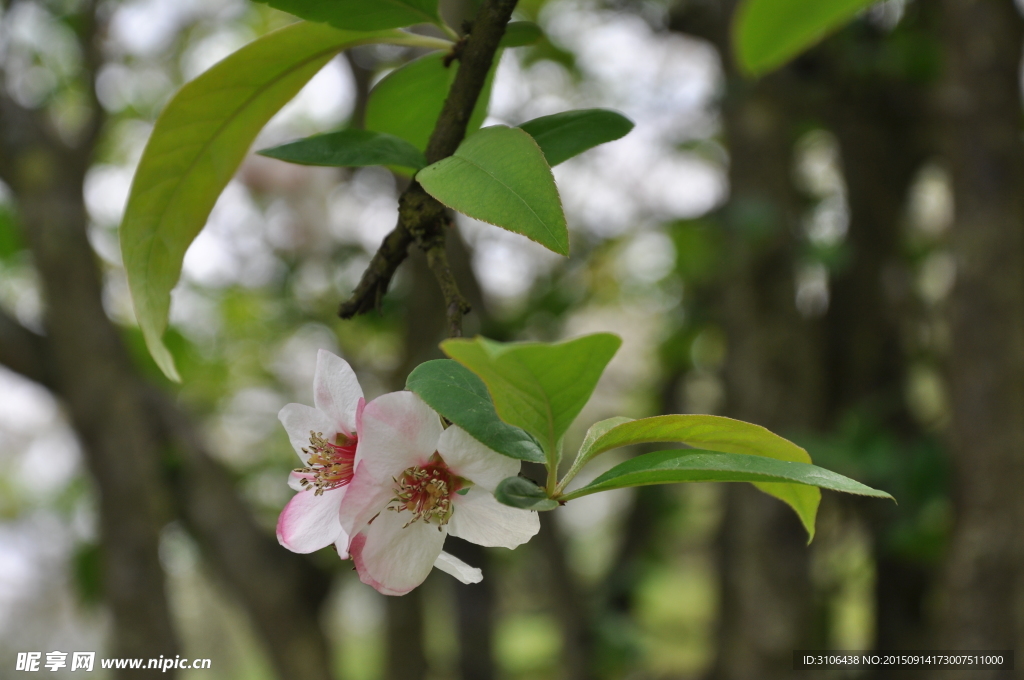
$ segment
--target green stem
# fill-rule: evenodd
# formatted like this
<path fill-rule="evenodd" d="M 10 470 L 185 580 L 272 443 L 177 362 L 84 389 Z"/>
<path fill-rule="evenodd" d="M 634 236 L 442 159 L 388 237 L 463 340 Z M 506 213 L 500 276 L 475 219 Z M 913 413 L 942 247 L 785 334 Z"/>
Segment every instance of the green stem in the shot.
<path fill-rule="evenodd" d="M 440 26 L 443 31 L 454 41 L 460 40 L 460 37 L 456 31 L 445 23 L 440 24 Z"/>
<path fill-rule="evenodd" d="M 583 460 L 578 455 L 570 469 L 562 479 L 554 488 L 552 494 L 551 492 L 552 497 L 560 495 L 566 487 L 579 472 L 587 461 Z"/>
<path fill-rule="evenodd" d="M 440 50 L 447 50 L 451 48 L 453 41 L 447 39 L 428 36 L 422 36 L 417 34 L 407 33 L 400 39 L 384 42 L 393 42 L 393 44 L 399 44 L 409 46 Z M 454 39 L 458 39 L 458 35 L 453 35 Z"/>

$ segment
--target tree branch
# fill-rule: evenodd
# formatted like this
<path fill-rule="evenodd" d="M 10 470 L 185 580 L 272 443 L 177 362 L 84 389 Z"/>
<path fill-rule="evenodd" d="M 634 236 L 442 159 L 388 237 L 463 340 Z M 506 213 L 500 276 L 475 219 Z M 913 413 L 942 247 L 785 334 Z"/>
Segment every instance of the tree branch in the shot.
<path fill-rule="evenodd" d="M 395 272 L 407 255 L 409 245 L 415 240 L 428 257 L 428 261 L 444 294 L 450 335 L 454 337 L 462 335 L 462 317 L 470 308 L 458 288 L 444 252 L 445 228 L 449 223 L 445 207 L 433 198 L 414 180 L 399 199 L 399 221 L 373 258 L 352 296 L 340 306 L 339 316 L 346 319 L 378 307 Z M 517 0 L 487 0 L 482 6 L 462 48 L 459 68 L 426 150 L 426 162 L 433 163 L 453 154 L 465 136 L 468 123 L 492 65 L 500 42 Z"/>
<path fill-rule="evenodd" d="M 26 328 L 4 311 L 0 309 L 0 363 L 16 373 L 52 389 L 54 385 L 47 358 L 48 347 L 46 338 Z"/>

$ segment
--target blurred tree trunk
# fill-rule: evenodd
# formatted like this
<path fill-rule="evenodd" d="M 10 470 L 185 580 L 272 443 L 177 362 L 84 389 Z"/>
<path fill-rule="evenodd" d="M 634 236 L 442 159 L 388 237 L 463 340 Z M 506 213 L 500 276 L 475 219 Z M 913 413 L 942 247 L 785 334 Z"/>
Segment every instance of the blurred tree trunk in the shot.
<path fill-rule="evenodd" d="M 943 149 L 952 176 L 955 210 L 952 245 L 958 271 L 949 309 L 952 349 L 949 371 L 952 412 L 951 440 L 955 477 L 954 500 L 956 519 L 945 568 L 941 628 L 944 647 L 963 649 L 1022 649 L 1022 616 L 1021 489 L 1024 484 L 1024 286 L 1024 150 L 1021 146 L 1020 68 L 1022 27 L 1020 15 L 1012 0 L 942 0 L 942 37 L 946 71 L 937 99 Z M 1011 678 L 1012 671 L 943 671 L 942 677 Z"/>
<path fill-rule="evenodd" d="M 589 601 L 568 562 L 566 550 L 566 541 L 559 528 L 559 519 L 556 512 L 541 513 L 541 527 L 536 539 L 547 567 L 549 597 L 562 632 L 562 673 L 565 680 L 592 680 L 598 676 L 595 669 L 596 649 Z"/>
<path fill-rule="evenodd" d="M 44 113 L 25 110 L 7 98 L 0 99 L 0 177 L 11 187 L 41 281 L 46 304 L 47 358 L 52 387 L 62 397 L 81 442 L 87 465 L 99 491 L 99 530 L 103 551 L 104 594 L 113 614 L 114 636 L 113 656 L 143 658 L 172 657 L 180 651 L 173 629 L 158 552 L 161 529 L 170 518 L 170 502 L 160 476 L 159 444 L 138 414 L 142 395 L 117 331 L 107 322 L 101 299 L 101 282 L 85 232 L 87 218 L 82 193 L 83 179 L 92 157 L 92 147 L 69 149 L 47 127 Z M 138 671 L 130 674 L 158 678 L 160 671 Z"/>
<path fill-rule="evenodd" d="M 851 416 L 908 444 L 924 436 L 907 411 L 904 393 L 908 357 L 901 334 L 900 314 L 906 307 L 910 276 L 902 251 L 902 230 L 910 185 L 931 151 L 924 86 L 903 73 L 893 75 L 881 65 L 895 37 L 879 27 L 862 21 L 812 54 L 818 86 L 830 90 L 824 97 L 824 116 L 839 140 L 851 222 L 844 245 L 846 258 L 833 280 L 827 318 L 827 419 L 832 429 Z M 901 511 L 885 503 L 851 503 L 866 519 L 871 530 L 875 556 L 875 649 L 911 649 L 927 647 L 930 635 L 925 602 L 934 581 L 933 566 L 897 553 L 886 544 Z M 897 30 L 904 32 L 895 39 L 927 28 L 922 7 L 911 7 Z M 872 68 L 859 71 L 852 64 L 868 61 Z M 911 446 L 900 448 L 895 455 L 910 455 Z M 875 677 L 890 677 L 890 669 L 880 669 Z"/>
<path fill-rule="evenodd" d="M 37 336 L 4 315 L 0 320 L 0 357 L 10 368 L 49 387 L 65 403 L 98 490 L 105 593 L 114 620 L 112 656 L 139 658 L 171 657 L 180 652 L 172 624 L 158 552 L 161 528 L 179 512 L 218 573 L 235 592 L 252 620 L 280 677 L 331 680 L 327 646 L 317 621 L 317 609 L 327 592 L 326 583 L 300 556 L 288 555 L 255 523 L 226 473 L 208 457 L 194 428 L 172 401 L 149 386 L 134 366 L 116 328 L 103 308 L 101 273 L 86 234 L 88 222 L 82 191 L 104 119 L 91 82 L 102 60 L 93 4 L 86 2 L 73 23 L 79 32 L 90 121 L 76 145 L 67 143 L 51 128 L 46 110 L 27 110 L 0 94 L 0 177 L 11 187 L 43 289 L 46 336 Z M 144 670 L 118 673 L 118 677 L 171 677 L 176 674 Z"/>
<path fill-rule="evenodd" d="M 801 316 L 796 307 L 795 275 L 802 203 L 792 180 L 795 130 L 794 101 L 798 94 L 786 69 L 754 83 L 743 79 L 731 64 L 729 22 L 735 3 L 684 2 L 670 26 L 709 39 L 718 49 L 726 65 L 726 94 L 720 107 L 730 159 L 729 170 L 730 199 L 716 216 L 726 233 L 729 260 L 715 295 L 713 315 L 727 334 L 727 351 L 723 374 L 727 397 L 726 414 L 782 433 L 810 429 L 820 421 L 821 393 L 816 323 Z M 716 660 L 709 677 L 719 680 L 791 678 L 793 649 L 813 647 L 814 605 L 805 532 L 790 508 L 747 485 L 726 485 L 726 508 L 718 540 L 720 599 Z"/>
<path fill-rule="evenodd" d="M 793 127 L 786 101 L 788 96 L 780 77 L 770 77 L 755 85 L 738 85 L 722 105 L 730 156 L 730 201 L 721 213 L 733 262 L 719 292 L 717 315 L 727 336 L 728 347 L 724 368 L 727 403 L 726 414 L 780 432 L 807 430 L 817 424 L 820 399 L 815 323 L 802 317 L 796 307 L 795 275 L 800 203 L 791 182 Z M 788 678 L 792 672 L 791 650 L 810 646 L 813 600 L 805 532 L 789 508 L 747 485 L 726 485 L 726 510 L 719 536 L 721 592 L 718 656 L 712 676 L 722 680 L 748 678 Z"/>

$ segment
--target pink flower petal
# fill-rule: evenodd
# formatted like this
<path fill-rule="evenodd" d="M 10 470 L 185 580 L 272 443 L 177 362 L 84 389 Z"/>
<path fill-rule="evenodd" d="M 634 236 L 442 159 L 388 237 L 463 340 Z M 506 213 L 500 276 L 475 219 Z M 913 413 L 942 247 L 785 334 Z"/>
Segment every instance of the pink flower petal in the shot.
<path fill-rule="evenodd" d="M 447 533 L 436 524 L 419 521 L 402 528 L 412 518 L 409 512 L 384 511 L 374 519 L 372 523 L 351 541 L 350 552 L 361 580 L 385 595 L 404 595 L 422 583 L 430 572 L 441 551 Z"/>
<path fill-rule="evenodd" d="M 392 484 L 392 478 L 397 477 L 408 467 L 424 465 L 436 449 L 442 430 L 439 416 L 412 392 L 403 391 L 383 395 L 366 404 L 362 414 L 356 460 L 356 464 L 366 464 L 369 473 L 381 483 Z"/>
<path fill-rule="evenodd" d="M 492 493 L 498 484 L 505 478 L 518 475 L 521 465 L 520 461 L 494 452 L 457 426 L 450 426 L 441 435 L 437 445 L 438 452 L 454 473 L 471 481 Z"/>
<path fill-rule="evenodd" d="M 446 552 L 442 551 L 435 562 L 434 567 L 442 571 L 451 575 L 463 583 L 468 584 L 480 583 L 483 579 L 482 571 L 478 568 L 472 567 L 463 561 Z"/>
<path fill-rule="evenodd" d="M 339 519 L 339 507 L 346 491 L 344 487 L 328 491 L 317 497 L 312 490 L 301 491 L 292 498 L 282 511 L 277 524 L 277 536 L 281 545 L 294 552 L 301 553 L 310 553 L 339 541 L 347 541 L 347 536 L 342 529 Z"/>
<path fill-rule="evenodd" d="M 339 514 L 340 523 L 345 532 L 351 536 L 358 533 L 379 513 L 385 510 L 389 502 L 394 496 L 393 481 L 389 479 L 386 484 L 379 483 L 369 472 L 367 466 L 361 462 L 356 468 L 352 481 L 348 484 L 346 494 L 341 503 Z"/>
<path fill-rule="evenodd" d="M 288 433 L 289 440 L 305 466 L 308 459 L 307 455 L 302 453 L 302 449 L 308 447 L 310 442 L 310 432 L 320 432 L 327 439 L 332 441 L 339 431 L 334 421 L 318 409 L 295 403 L 290 403 L 283 407 L 279 413 L 279 418 Z"/>
<path fill-rule="evenodd" d="M 483 546 L 513 548 L 525 543 L 539 531 L 540 524 L 537 512 L 514 508 L 501 504 L 489 493 L 475 486 L 464 496 L 455 495 L 453 499 L 454 509 L 448 528 L 452 535 Z"/>
<path fill-rule="evenodd" d="M 335 423 L 336 431 L 350 436 L 356 432 L 356 413 L 359 400 L 363 398 L 363 393 L 354 372 L 346 361 L 321 348 L 318 353 L 316 370 L 314 380 L 314 401 L 316 408 L 325 413 Z"/>

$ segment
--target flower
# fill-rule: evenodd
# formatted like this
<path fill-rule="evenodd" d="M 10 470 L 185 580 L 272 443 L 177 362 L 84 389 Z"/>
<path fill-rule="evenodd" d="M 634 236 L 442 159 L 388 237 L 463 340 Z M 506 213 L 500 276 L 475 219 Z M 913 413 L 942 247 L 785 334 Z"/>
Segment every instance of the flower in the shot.
<path fill-rule="evenodd" d="M 361 580 L 386 595 L 403 595 L 420 584 L 434 566 L 466 582 L 480 581 L 479 571 L 441 551 L 448 533 L 482 546 L 514 548 L 530 539 L 539 529 L 538 513 L 501 505 L 492 494 L 499 481 L 519 473 L 520 462 L 492 451 L 455 425 L 443 428 L 439 416 L 412 392 L 394 392 L 368 402 L 362 414 L 355 475 L 341 504 L 341 526 L 352 537 L 349 549 Z"/>
<path fill-rule="evenodd" d="M 348 557 L 349 535 L 343 530 L 339 520 L 339 508 L 352 478 L 358 439 L 359 415 L 365 403 L 362 390 L 352 369 L 346 361 L 324 350 L 319 350 L 314 380 L 314 408 L 296 403 L 287 404 L 278 415 L 287 432 L 292 445 L 304 465 L 289 476 L 289 485 L 298 492 L 281 512 L 277 526 L 277 537 L 282 546 L 296 553 L 309 553 L 333 544 L 343 559 Z"/>

